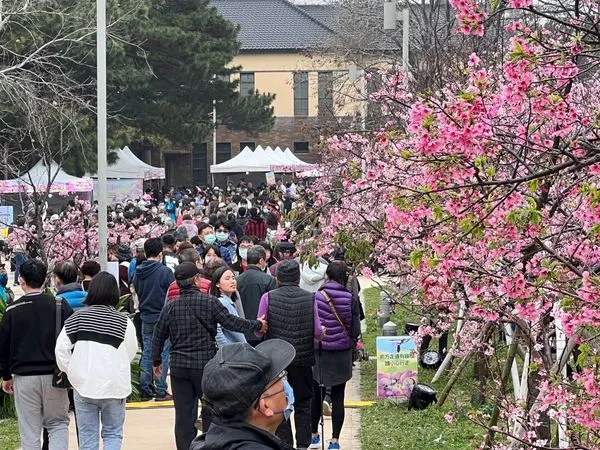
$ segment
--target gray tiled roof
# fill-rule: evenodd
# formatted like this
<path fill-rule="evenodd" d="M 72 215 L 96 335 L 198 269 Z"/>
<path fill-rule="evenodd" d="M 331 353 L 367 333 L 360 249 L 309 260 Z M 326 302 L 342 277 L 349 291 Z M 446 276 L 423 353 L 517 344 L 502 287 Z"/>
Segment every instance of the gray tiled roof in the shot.
<path fill-rule="evenodd" d="M 212 5 L 216 7 L 221 15 L 240 26 L 239 38 L 242 51 L 263 50 L 297 50 L 313 48 L 319 45 L 333 34 L 332 29 L 312 15 L 287 0 L 212 0 Z"/>
<path fill-rule="evenodd" d="M 319 4 L 308 4 L 304 5 L 299 5 L 297 6 L 320 22 L 332 29 L 336 30 L 337 22 L 336 11 L 333 5 Z"/>

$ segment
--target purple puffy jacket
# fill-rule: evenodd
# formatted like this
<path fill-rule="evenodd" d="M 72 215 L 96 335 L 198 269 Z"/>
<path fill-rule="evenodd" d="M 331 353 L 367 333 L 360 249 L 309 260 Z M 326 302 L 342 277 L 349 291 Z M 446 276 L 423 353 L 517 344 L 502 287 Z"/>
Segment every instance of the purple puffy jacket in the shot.
<path fill-rule="evenodd" d="M 322 343 L 322 349 L 327 351 L 346 350 L 354 346 L 353 339 L 349 336 L 352 328 L 352 293 L 348 291 L 345 287 L 334 281 L 328 281 L 316 292 L 315 297 L 318 307 L 318 311 L 321 324 L 326 328 L 326 334 L 323 338 Z M 330 306 L 323 295 L 321 290 L 325 290 L 332 302 L 339 316 L 344 323 L 345 330 L 341 325 L 332 311 Z"/>

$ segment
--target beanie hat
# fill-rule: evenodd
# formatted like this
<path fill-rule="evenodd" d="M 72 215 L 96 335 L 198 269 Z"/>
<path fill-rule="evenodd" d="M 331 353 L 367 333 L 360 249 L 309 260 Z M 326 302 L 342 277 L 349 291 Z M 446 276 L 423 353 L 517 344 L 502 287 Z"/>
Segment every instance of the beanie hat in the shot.
<path fill-rule="evenodd" d="M 280 283 L 293 283 L 298 284 L 300 280 L 300 267 L 298 262 L 294 260 L 283 260 L 279 265 L 277 269 L 277 278 Z"/>

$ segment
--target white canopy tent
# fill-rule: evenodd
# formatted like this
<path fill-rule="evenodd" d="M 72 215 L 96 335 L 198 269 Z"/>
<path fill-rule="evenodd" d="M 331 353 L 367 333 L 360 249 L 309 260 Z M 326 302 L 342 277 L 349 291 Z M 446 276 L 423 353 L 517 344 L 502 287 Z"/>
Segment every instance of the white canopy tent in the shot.
<path fill-rule="evenodd" d="M 259 146 L 254 152 L 249 147 L 245 147 L 240 153 L 233 158 L 222 163 L 210 166 L 211 173 L 241 173 L 264 172 L 269 172 L 271 163 L 263 148 Z"/>
<path fill-rule="evenodd" d="M 129 179 L 144 180 L 165 179 L 165 169 L 152 166 L 144 162 L 135 156 L 127 146 L 122 149 L 116 149 L 117 159 L 114 163 L 108 166 L 107 175 L 107 179 Z M 98 178 L 94 173 L 91 178 Z"/>
<path fill-rule="evenodd" d="M 211 173 L 241 173 L 264 172 L 287 172 L 304 171 L 316 168 L 316 166 L 302 161 L 298 158 L 287 148 L 285 152 L 277 146 L 274 150 L 270 147 L 263 148 L 260 144 L 253 152 L 249 147 L 243 149 L 240 153 L 233 158 L 220 164 L 210 166 Z"/>
<path fill-rule="evenodd" d="M 80 178 L 67 174 L 56 162 L 52 161 L 48 167 L 41 158 L 30 170 L 18 178 L 0 181 L 0 193 L 23 193 L 44 192 L 48 189 L 48 185 L 51 183 L 49 192 L 65 194 L 72 192 L 89 192 L 93 190 L 92 180 L 86 177 Z"/>
<path fill-rule="evenodd" d="M 122 156 L 126 158 L 134 164 L 144 168 L 144 180 L 165 179 L 165 168 L 155 167 L 146 163 L 138 158 L 129 148 L 130 147 L 126 146 L 121 150 Z"/>

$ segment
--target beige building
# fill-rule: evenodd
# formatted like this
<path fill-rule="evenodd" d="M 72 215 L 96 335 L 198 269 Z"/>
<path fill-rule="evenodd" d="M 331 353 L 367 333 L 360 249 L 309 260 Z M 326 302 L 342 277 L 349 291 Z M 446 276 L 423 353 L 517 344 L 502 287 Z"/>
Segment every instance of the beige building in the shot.
<path fill-rule="evenodd" d="M 226 18 L 239 25 L 240 54 L 231 62 L 232 67 L 241 67 L 241 71 L 233 76 L 239 77 L 239 88 L 242 94 L 255 90 L 264 93 L 275 94 L 274 106 L 275 124 L 271 131 L 264 133 L 252 133 L 230 130 L 223 126 L 217 126 L 216 153 L 216 163 L 224 162 L 234 156 L 246 146 L 253 147 L 257 145 L 290 148 L 300 159 L 313 163 L 319 159 L 318 143 L 322 128 L 338 130 L 351 122 L 360 104 L 355 88 L 348 80 L 348 66 L 313 50 L 323 46 L 335 33 L 327 23 L 327 7 L 297 6 L 287 0 L 212 0 L 212 4 Z M 182 184 L 205 184 L 210 181 L 209 167 L 213 162 L 213 143 L 211 135 L 208 140 L 194 145 L 191 152 L 184 150 L 165 153 L 165 164 L 168 182 Z"/>

